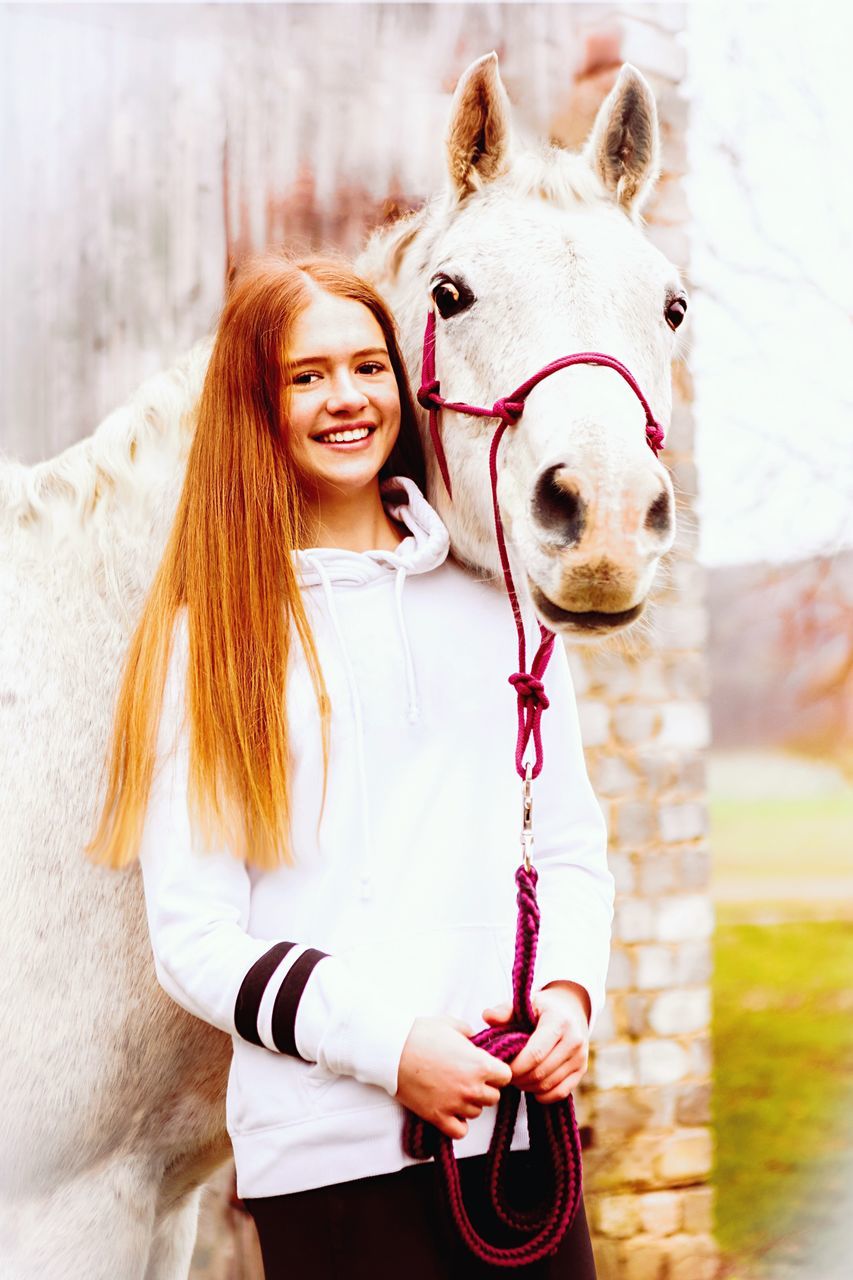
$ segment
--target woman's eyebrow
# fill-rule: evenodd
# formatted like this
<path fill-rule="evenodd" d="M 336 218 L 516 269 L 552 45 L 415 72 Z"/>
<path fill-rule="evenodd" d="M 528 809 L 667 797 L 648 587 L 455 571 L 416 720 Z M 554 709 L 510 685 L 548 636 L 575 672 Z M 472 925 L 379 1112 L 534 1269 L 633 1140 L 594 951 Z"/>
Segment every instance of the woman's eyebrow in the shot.
<path fill-rule="evenodd" d="M 292 368 L 296 368 L 306 364 L 322 364 L 327 363 L 334 358 L 327 355 L 310 356 L 302 357 L 294 361 L 289 362 Z M 358 351 L 351 354 L 350 358 L 357 359 L 361 359 L 370 356 L 381 355 L 387 358 L 388 354 L 387 349 L 374 347 Z"/>

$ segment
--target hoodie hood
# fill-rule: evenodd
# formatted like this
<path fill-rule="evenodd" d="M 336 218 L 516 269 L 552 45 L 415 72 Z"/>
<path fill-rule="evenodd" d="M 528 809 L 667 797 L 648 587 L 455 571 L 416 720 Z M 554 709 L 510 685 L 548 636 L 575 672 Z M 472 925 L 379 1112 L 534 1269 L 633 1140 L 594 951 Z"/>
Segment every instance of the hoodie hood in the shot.
<path fill-rule="evenodd" d="M 450 542 L 446 527 L 413 480 L 405 476 L 389 477 L 380 482 L 380 493 L 386 512 L 411 531 L 394 550 L 376 549 L 359 552 L 333 547 L 298 549 L 294 552 L 299 583 L 302 589 L 320 585 L 325 596 L 331 621 L 338 639 L 356 713 L 359 720 L 358 693 L 334 596 L 334 587 L 352 588 L 394 575 L 397 620 L 407 675 L 408 695 L 408 719 L 413 724 L 420 716 L 416 681 L 402 601 L 403 590 L 407 576 L 429 571 L 441 565 L 448 555 Z"/>
<path fill-rule="evenodd" d="M 327 583 L 353 586 L 372 581 L 391 572 L 414 574 L 431 570 L 443 563 L 449 551 L 449 535 L 445 526 L 413 480 L 404 476 L 386 478 L 379 485 L 384 508 L 391 518 L 405 525 L 411 531 L 394 550 L 377 549 L 358 552 L 339 548 L 325 547 L 299 549 L 294 552 L 300 586 L 312 586 Z"/>
<path fill-rule="evenodd" d="M 356 727 L 356 755 L 362 801 L 362 839 L 360 888 L 363 899 L 371 897 L 371 844 L 362 700 L 335 598 L 336 590 L 348 590 L 384 578 L 393 580 L 396 617 L 406 676 L 407 702 L 404 715 L 411 725 L 421 719 L 420 699 L 403 604 L 403 590 L 408 576 L 429 571 L 440 566 L 447 558 L 450 542 L 446 527 L 413 481 L 404 475 L 380 481 L 380 494 L 387 514 L 411 530 L 394 550 L 376 549 L 359 552 L 338 548 L 320 547 L 294 550 L 299 583 L 302 589 L 318 587 L 322 590 L 339 649 Z"/>

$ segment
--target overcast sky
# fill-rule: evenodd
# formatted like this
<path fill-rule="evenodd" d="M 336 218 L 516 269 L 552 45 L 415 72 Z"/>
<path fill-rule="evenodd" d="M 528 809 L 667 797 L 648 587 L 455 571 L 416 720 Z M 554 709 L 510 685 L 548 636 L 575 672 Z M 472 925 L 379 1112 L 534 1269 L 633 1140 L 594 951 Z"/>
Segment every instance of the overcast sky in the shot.
<path fill-rule="evenodd" d="M 694 219 L 692 337 L 691 361 L 697 380 L 697 454 L 702 492 L 702 558 L 708 563 L 787 558 L 853 543 L 853 233 L 853 148 L 851 144 L 851 67 L 853 24 L 850 5 L 819 0 L 794 5 L 786 0 L 731 4 L 724 0 L 699 0 L 689 6 L 690 94 L 693 102 L 690 195 Z"/>

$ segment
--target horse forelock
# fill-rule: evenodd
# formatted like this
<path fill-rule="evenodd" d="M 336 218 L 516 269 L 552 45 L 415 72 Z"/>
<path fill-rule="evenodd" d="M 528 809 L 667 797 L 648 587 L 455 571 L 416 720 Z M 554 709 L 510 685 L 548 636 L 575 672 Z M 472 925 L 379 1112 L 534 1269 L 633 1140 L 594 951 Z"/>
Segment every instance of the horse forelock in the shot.
<path fill-rule="evenodd" d="M 565 211 L 596 207 L 613 209 L 613 202 L 602 182 L 582 155 L 548 144 L 534 145 L 516 149 L 507 168 L 489 182 L 478 187 L 460 201 L 450 187 L 419 209 L 377 229 L 373 234 L 359 260 L 360 268 L 379 285 L 396 280 L 404 261 L 416 247 L 423 259 L 430 243 L 451 225 L 456 215 L 474 204 L 486 206 L 514 199 L 522 200 L 537 199 Z M 417 274 L 426 265 L 422 260 L 416 267 Z"/>
<path fill-rule="evenodd" d="M 555 145 L 543 144 L 537 147 L 528 147 L 515 153 L 509 167 L 485 190 L 497 198 L 507 193 L 523 199 L 540 198 L 560 209 L 571 210 L 586 206 L 611 205 L 611 200 L 603 184 L 583 157 Z"/>

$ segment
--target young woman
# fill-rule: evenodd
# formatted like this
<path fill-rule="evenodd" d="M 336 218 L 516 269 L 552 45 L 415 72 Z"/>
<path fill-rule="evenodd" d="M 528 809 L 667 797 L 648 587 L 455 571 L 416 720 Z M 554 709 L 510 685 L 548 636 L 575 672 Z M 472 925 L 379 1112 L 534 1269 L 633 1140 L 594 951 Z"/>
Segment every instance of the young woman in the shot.
<path fill-rule="evenodd" d="M 118 705 L 106 806 L 91 852 L 113 866 L 140 856 L 155 965 L 160 984 L 180 1005 L 234 1037 L 226 1109 L 240 1195 L 257 1224 L 267 1277 L 479 1276 L 495 1272 L 466 1251 L 443 1211 L 434 1164 L 407 1157 L 400 1142 L 405 1107 L 454 1138 L 471 1213 L 485 1214 L 484 1163 L 500 1088 L 511 1081 L 546 1104 L 567 1097 L 586 1070 L 589 1032 L 603 1002 L 613 896 L 602 818 L 587 781 L 566 654 L 558 643 L 545 676 L 550 708 L 541 722 L 546 765 L 536 784 L 536 864 L 542 921 L 533 987 L 538 1026 L 511 1065 L 470 1043 L 476 1027 L 509 1020 L 516 911 L 514 873 L 519 862 L 520 784 L 515 770 L 516 706 L 507 678 L 516 660 L 516 633 L 503 589 L 462 569 L 449 554 L 448 531 L 424 497 L 424 466 L 415 417 L 390 314 L 370 286 L 337 261 L 267 255 L 250 263 L 233 283 L 216 335 L 175 524 L 130 649 Z M 556 1254 L 527 1273 L 587 1280 L 595 1271 L 582 1206 Z M 535 1181 L 522 1107 L 510 1157 L 511 1177 Z M 539 637 L 532 612 L 524 613 L 530 645 Z"/>

